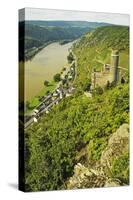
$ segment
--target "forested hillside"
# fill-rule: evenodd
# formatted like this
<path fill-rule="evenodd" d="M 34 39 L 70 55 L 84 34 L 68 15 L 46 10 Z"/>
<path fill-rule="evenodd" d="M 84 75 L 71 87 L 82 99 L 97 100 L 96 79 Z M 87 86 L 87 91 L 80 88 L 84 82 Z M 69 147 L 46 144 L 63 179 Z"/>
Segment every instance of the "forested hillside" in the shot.
<path fill-rule="evenodd" d="M 83 34 L 92 30 L 98 27 L 107 25 L 107 23 L 88 22 L 84 21 L 33 21 L 35 20 L 31 21 L 21 22 L 19 23 L 20 31 L 20 41 L 24 41 L 23 35 L 23 31 L 21 30 L 25 29 L 25 50 L 34 47 L 38 47 L 42 45 L 46 42 L 50 41 L 66 39 L 73 40 L 79 37 Z"/>
<path fill-rule="evenodd" d="M 29 22 L 25 22 L 27 23 L 21 22 L 19 23 L 20 29 L 20 41 L 25 41 L 25 45 L 25 50 L 33 47 L 37 47 L 49 41 L 57 41 L 65 39 L 73 40 L 79 37 L 84 33 L 92 30 L 92 28 L 83 26 L 56 26 L 56 22 L 54 26 L 48 26 L 46 22 L 45 26 L 41 26 L 39 22 L 37 21 L 36 23 L 31 21 Z M 24 39 L 23 31 L 21 30 L 25 29 L 25 40 Z"/>
<path fill-rule="evenodd" d="M 105 179 L 118 180 L 119 185 L 124 185 L 129 184 L 129 170 L 128 139 L 120 145 L 120 139 L 123 134 L 120 128 L 124 124 L 129 124 L 129 85 L 128 81 L 107 88 L 101 93 L 96 93 L 89 99 L 84 93 L 84 85 L 90 81 L 90 75 L 93 65 L 98 69 L 102 64 L 98 61 L 108 62 L 110 53 L 112 48 L 121 50 L 121 65 L 129 68 L 128 62 L 129 42 L 129 33 L 128 27 L 114 26 L 109 27 L 101 27 L 92 32 L 85 35 L 81 39 L 73 48 L 73 52 L 75 53 L 77 60 L 77 76 L 74 84 L 76 89 L 74 94 L 71 96 L 63 99 L 59 104 L 54 106 L 52 110 L 46 115 L 42 116 L 38 123 L 34 123 L 31 127 L 26 130 L 25 137 L 26 147 L 25 151 L 26 175 L 26 187 L 28 191 L 65 189 L 74 188 L 67 184 L 74 173 L 74 167 L 79 162 L 88 169 L 93 168 L 93 172 L 96 167 L 99 171 L 102 167 L 100 162 L 103 158 L 104 161 L 109 159 L 107 153 L 113 145 L 112 156 L 110 160 L 110 169 L 106 164 L 103 168 L 103 170 L 106 175 Z M 91 185 L 88 174 L 88 181 L 84 185 L 80 184 L 79 188 L 90 187 L 98 187 L 95 183 Z M 98 176 L 94 175 L 95 181 L 96 182 Z M 115 140 L 116 135 L 120 136 Z M 118 145 L 113 143 L 117 141 Z M 103 182 L 100 186 L 104 186 Z"/>

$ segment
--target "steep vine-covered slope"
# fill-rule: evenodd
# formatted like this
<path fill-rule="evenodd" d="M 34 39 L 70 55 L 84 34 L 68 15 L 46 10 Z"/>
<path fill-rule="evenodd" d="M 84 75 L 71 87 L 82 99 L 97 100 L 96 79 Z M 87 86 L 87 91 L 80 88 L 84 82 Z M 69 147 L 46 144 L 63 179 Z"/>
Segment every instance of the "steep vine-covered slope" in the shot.
<path fill-rule="evenodd" d="M 116 146 L 119 148 L 117 156 L 114 156 L 114 159 L 110 159 L 111 167 L 110 172 L 107 165 L 102 166 L 101 163 L 106 161 L 112 145 L 111 155 L 115 155 L 115 137 L 118 144 L 120 138 L 123 142 L 122 131 L 125 131 L 123 124 L 129 124 L 129 86 L 128 81 L 125 83 L 120 83 L 116 86 L 107 89 L 102 93 L 95 94 L 92 98 L 85 97 L 82 86 L 88 79 L 94 63 L 97 66 L 96 58 L 100 56 L 100 60 L 106 60 L 111 48 L 116 48 L 121 50 L 121 65 L 125 65 L 128 69 L 128 28 L 126 27 L 111 26 L 99 28 L 90 34 L 85 35 L 73 49 L 77 58 L 77 69 L 78 75 L 76 78 L 75 85 L 76 89 L 74 94 L 71 96 L 63 99 L 59 104 L 54 106 L 52 110 L 48 114 L 41 117 L 39 121 L 26 130 L 25 137 L 26 147 L 25 151 L 26 175 L 26 191 L 50 190 L 74 188 L 79 186 L 72 184 L 68 184 L 70 180 L 76 180 L 74 179 L 68 179 L 75 174 L 74 168 L 77 164 L 81 167 L 81 171 L 85 169 L 85 173 L 90 174 L 87 181 L 82 179 L 85 184 L 81 184 L 79 188 L 115 185 L 113 179 L 120 185 L 124 185 L 129 183 L 129 172 L 128 141 L 127 134 L 125 139 L 127 147 L 120 145 Z M 105 181 L 107 177 L 111 178 L 111 183 Z M 104 171 L 104 177 L 100 171 L 101 166 Z M 100 185 L 97 184 L 100 178 Z"/>
<path fill-rule="evenodd" d="M 112 49 L 116 49 L 119 50 L 120 54 L 120 58 L 119 65 L 123 67 L 128 69 L 129 67 L 129 27 L 121 26 L 106 26 L 104 27 L 100 27 L 93 31 L 84 35 L 81 39 L 76 45 L 75 43 L 74 53 L 76 54 L 77 58 L 78 67 L 77 68 L 77 74 L 76 85 L 83 88 L 86 83 L 86 82 L 90 81 L 90 76 L 93 68 L 95 68 L 99 71 L 103 65 L 103 64 L 110 63 L 110 58 Z"/>

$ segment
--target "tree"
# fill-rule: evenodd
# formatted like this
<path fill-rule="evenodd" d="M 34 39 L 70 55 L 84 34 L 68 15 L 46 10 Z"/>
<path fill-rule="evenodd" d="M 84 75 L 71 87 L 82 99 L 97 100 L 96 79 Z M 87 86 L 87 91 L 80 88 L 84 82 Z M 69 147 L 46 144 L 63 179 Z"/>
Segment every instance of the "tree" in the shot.
<path fill-rule="evenodd" d="M 115 178 L 119 179 L 120 180 L 126 184 L 129 184 L 129 155 L 127 152 L 123 154 L 117 158 L 114 158 L 112 165 L 111 174 L 112 172 L 112 177 Z"/>
<path fill-rule="evenodd" d="M 83 86 L 83 90 L 85 91 L 89 91 L 90 90 L 91 82 L 92 81 L 87 81 Z"/>
<path fill-rule="evenodd" d="M 44 82 L 44 86 L 48 86 L 49 85 L 49 81 L 45 80 Z"/>
<path fill-rule="evenodd" d="M 46 92 L 46 94 L 47 96 L 50 92 L 48 89 Z"/>
<path fill-rule="evenodd" d="M 66 67 L 65 68 L 64 66 L 63 71 L 66 71 Z"/>
<path fill-rule="evenodd" d="M 103 90 L 102 87 L 98 86 L 96 89 L 96 94 L 100 95 L 103 94 Z"/>
<path fill-rule="evenodd" d="M 53 77 L 55 82 L 59 82 L 61 80 L 60 73 L 58 73 L 53 76 L 55 77 Z"/>
<path fill-rule="evenodd" d="M 63 79 L 62 82 L 63 85 L 66 84 L 67 80 L 65 79 Z"/>
<path fill-rule="evenodd" d="M 111 86 L 109 79 L 106 84 L 105 89 L 109 89 Z"/>
<path fill-rule="evenodd" d="M 125 79 L 122 77 L 121 79 L 121 83 L 124 84 L 125 83 Z"/>
<path fill-rule="evenodd" d="M 116 86 L 116 81 L 114 81 L 110 83 L 110 87 L 112 88 Z"/>
<path fill-rule="evenodd" d="M 72 52 L 71 51 L 67 57 L 68 61 L 68 63 L 72 63 L 73 59 L 74 60 Z"/>
<path fill-rule="evenodd" d="M 30 103 L 31 102 L 27 101 L 26 102 L 25 108 L 28 109 L 29 109 L 30 105 Z"/>

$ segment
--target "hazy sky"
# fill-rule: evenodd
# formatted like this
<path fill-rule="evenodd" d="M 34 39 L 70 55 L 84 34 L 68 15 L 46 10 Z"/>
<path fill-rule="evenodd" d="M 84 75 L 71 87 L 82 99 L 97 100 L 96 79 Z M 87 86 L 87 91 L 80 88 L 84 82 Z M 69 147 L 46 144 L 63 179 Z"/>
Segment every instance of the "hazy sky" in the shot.
<path fill-rule="evenodd" d="M 25 11 L 25 20 L 66 20 L 75 21 L 77 20 L 82 21 L 99 22 L 105 22 L 114 24 L 125 25 L 129 25 L 129 15 L 127 14 L 123 14 L 105 13 L 100 12 L 78 11 L 58 10 L 50 9 L 42 9 L 30 8 L 26 8 Z M 23 20 L 23 16 L 20 15 L 21 20 Z"/>

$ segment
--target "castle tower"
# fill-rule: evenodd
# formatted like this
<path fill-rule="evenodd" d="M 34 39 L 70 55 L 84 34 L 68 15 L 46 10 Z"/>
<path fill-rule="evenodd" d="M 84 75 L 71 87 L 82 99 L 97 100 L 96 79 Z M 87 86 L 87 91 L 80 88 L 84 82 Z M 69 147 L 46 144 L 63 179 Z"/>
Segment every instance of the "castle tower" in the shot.
<path fill-rule="evenodd" d="M 111 60 L 112 74 L 112 81 L 117 82 L 119 77 L 118 78 L 119 75 L 118 70 L 119 56 L 119 51 L 118 50 L 114 50 L 112 51 Z"/>
<path fill-rule="evenodd" d="M 91 76 L 92 84 L 92 89 L 95 89 L 96 85 L 96 69 L 94 68 Z"/>

